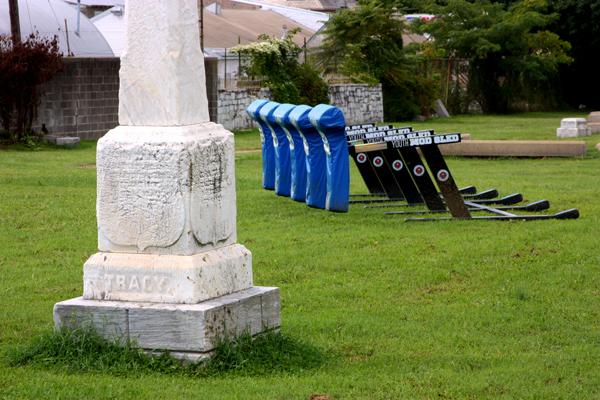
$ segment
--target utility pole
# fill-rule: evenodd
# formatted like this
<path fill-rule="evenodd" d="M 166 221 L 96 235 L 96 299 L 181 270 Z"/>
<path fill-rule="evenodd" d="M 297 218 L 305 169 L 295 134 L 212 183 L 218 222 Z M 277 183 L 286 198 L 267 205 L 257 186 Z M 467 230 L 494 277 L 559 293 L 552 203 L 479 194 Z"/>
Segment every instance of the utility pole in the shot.
<path fill-rule="evenodd" d="M 199 22 L 200 24 L 200 40 L 201 50 L 204 54 L 204 34 L 203 13 L 203 0 L 198 0 L 198 8 L 200 20 Z"/>
<path fill-rule="evenodd" d="M 14 47 L 15 46 L 21 43 L 21 34 L 20 25 L 18 4 L 18 0 L 9 0 L 9 10 L 11 26 L 11 34 Z"/>

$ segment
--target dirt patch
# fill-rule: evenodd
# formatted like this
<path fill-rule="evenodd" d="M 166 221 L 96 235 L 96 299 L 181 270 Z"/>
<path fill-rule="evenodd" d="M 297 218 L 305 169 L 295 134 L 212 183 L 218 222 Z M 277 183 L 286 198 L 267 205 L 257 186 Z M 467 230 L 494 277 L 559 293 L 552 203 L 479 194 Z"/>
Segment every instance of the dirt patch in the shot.
<path fill-rule="evenodd" d="M 326 395 L 316 394 L 311 394 L 311 397 L 310 395 L 309 400 L 331 400 L 331 398 Z"/>
<path fill-rule="evenodd" d="M 257 150 L 245 150 L 235 151 L 236 154 L 243 153 L 249 153 L 260 152 L 263 150 L 259 149 L 255 149 Z"/>

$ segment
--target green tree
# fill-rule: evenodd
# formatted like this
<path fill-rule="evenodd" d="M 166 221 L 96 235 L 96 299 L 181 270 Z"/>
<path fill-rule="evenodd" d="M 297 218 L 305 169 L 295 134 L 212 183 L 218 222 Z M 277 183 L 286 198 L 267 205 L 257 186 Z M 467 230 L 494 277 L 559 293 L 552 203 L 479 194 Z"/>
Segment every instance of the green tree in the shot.
<path fill-rule="evenodd" d="M 549 29 L 571 44 L 572 48 L 569 54 L 575 61 L 569 65 L 561 65 L 560 70 L 560 83 L 565 101 L 570 105 L 574 107 L 584 104 L 590 109 L 600 110 L 600 79 L 597 78 L 598 64 L 597 58 L 600 53 L 600 4 L 599 0 L 555 0 L 549 2 L 549 9 L 559 15 L 558 19 L 550 25 Z"/>
<path fill-rule="evenodd" d="M 416 30 L 431 34 L 435 41 L 436 46 L 446 49 L 447 53 L 469 60 L 469 90 L 486 113 L 506 113 L 515 109 L 521 103 L 546 103 L 538 105 L 548 108 L 557 107 L 557 102 L 552 79 L 557 76 L 559 64 L 572 62 L 571 58 L 567 55 L 570 45 L 551 32 L 537 30 L 550 24 L 557 16 L 553 14 L 543 14 L 548 4 L 543 0 L 523 0 L 515 3 L 506 11 L 503 4 L 490 2 L 486 0 L 449 0 L 447 6 L 433 6 L 429 9 L 439 17 L 431 22 L 415 21 Z"/>
<path fill-rule="evenodd" d="M 274 100 L 281 103 L 302 104 L 313 106 L 323 103 L 329 104 L 329 88 L 312 65 L 307 63 L 301 65 L 296 61 L 301 49 L 293 40 L 293 36 L 301 30 L 297 29 L 289 31 L 284 39 L 262 35 L 257 38 L 263 42 L 254 42 L 248 45 L 239 45 L 232 48 L 231 52 L 242 56 L 245 60 L 242 70 L 249 76 L 266 76 L 269 80 L 269 85 L 272 89 Z"/>
<path fill-rule="evenodd" d="M 332 72 L 337 63 L 343 72 L 356 75 L 363 81 L 374 83 L 384 82 L 397 83 L 401 81 L 404 74 L 402 48 L 403 44 L 402 35 L 404 24 L 399 18 L 394 18 L 391 9 L 372 1 L 352 9 L 341 9 L 326 22 L 323 32 L 324 38 L 323 45 L 318 48 L 316 55 L 319 65 L 327 72 Z"/>
<path fill-rule="evenodd" d="M 574 62 L 570 64 L 564 64 L 560 66 L 558 79 L 562 97 L 567 104 L 573 107 L 583 104 L 592 109 L 600 109 L 600 96 L 596 95 L 600 92 L 600 80 L 596 79 L 597 71 L 597 55 L 600 51 L 600 26 L 597 22 L 600 18 L 600 2 L 596 0 L 548 0 L 548 11 L 559 14 L 557 19 L 547 29 L 559 35 L 561 39 L 569 42 L 572 46 L 569 56 L 573 57 Z M 502 3 L 509 6 L 522 0 L 494 0 L 494 2 Z"/>
<path fill-rule="evenodd" d="M 323 32 L 324 38 L 323 43 L 314 54 L 319 65 L 326 71 L 330 72 L 337 68 L 339 72 L 347 74 L 356 82 L 375 84 L 381 83 L 382 87 L 385 120 L 394 121 L 412 119 L 415 115 L 428 112 L 436 97 L 434 88 L 437 83 L 432 79 L 415 74 L 417 65 L 404 55 L 402 33 L 405 29 L 404 22 L 396 11 L 376 1 L 362 3 L 355 9 L 341 9 L 326 22 Z"/>

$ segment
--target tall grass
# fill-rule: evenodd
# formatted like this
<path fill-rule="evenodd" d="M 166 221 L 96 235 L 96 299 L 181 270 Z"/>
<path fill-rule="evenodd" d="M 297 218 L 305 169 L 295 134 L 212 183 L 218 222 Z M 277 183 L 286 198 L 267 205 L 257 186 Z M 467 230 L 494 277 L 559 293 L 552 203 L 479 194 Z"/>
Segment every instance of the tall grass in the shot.
<path fill-rule="evenodd" d="M 88 323 L 72 328 L 65 326 L 60 330 L 48 329 L 37 335 L 28 343 L 9 348 L 6 353 L 9 366 L 30 366 L 51 369 L 58 372 L 77 373 L 93 373 L 126 376 L 148 373 L 202 377 L 235 375 L 246 376 L 286 373 L 297 373 L 321 367 L 335 360 L 333 355 L 313 345 L 286 336 L 279 330 L 266 330 L 253 337 L 247 328 L 238 335 L 227 334 L 223 337 L 217 335 L 214 349 L 207 358 L 202 357 L 196 362 L 174 357 L 169 351 L 160 351 L 146 352 L 139 348 L 135 340 L 131 340 L 124 335 L 105 338 L 103 332 L 99 332 L 94 324 Z"/>

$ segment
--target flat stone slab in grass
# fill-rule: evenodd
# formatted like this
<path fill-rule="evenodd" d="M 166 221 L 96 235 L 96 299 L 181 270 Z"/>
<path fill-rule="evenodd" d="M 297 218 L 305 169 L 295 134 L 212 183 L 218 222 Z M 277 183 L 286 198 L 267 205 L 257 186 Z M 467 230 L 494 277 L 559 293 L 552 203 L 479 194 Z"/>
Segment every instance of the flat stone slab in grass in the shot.
<path fill-rule="evenodd" d="M 56 135 L 46 135 L 41 138 L 41 140 L 61 146 L 73 148 L 80 144 L 80 137 L 63 137 Z"/>
<path fill-rule="evenodd" d="M 56 140 L 61 136 L 55 135 L 46 135 L 42 137 L 41 140 L 51 143 L 56 144 Z"/>
<path fill-rule="evenodd" d="M 137 344 L 141 349 L 158 351 L 167 350 L 179 353 L 180 357 L 186 356 L 192 361 L 213 350 L 216 335 L 224 336 L 225 328 L 229 334 L 239 334 L 248 328 L 253 335 L 263 332 L 263 328 L 276 328 L 281 327 L 279 287 L 253 287 L 248 289 L 197 304 L 168 304 L 162 303 L 86 300 L 80 297 L 54 304 L 54 326 L 59 330 L 65 327 L 81 326 L 87 322 L 93 322 L 99 333 L 103 333 L 105 338 L 123 337 L 137 340 Z"/>
<path fill-rule="evenodd" d="M 79 145 L 80 143 L 80 138 L 78 137 L 57 137 L 55 142 L 57 146 L 62 146 L 66 147 L 73 148 Z"/>
<path fill-rule="evenodd" d="M 443 155 L 474 156 L 503 156 L 526 157 L 563 157 L 582 156 L 586 154 L 587 149 L 586 142 L 582 141 L 518 141 L 496 140 L 469 140 L 458 143 L 446 144 L 439 147 Z"/>

